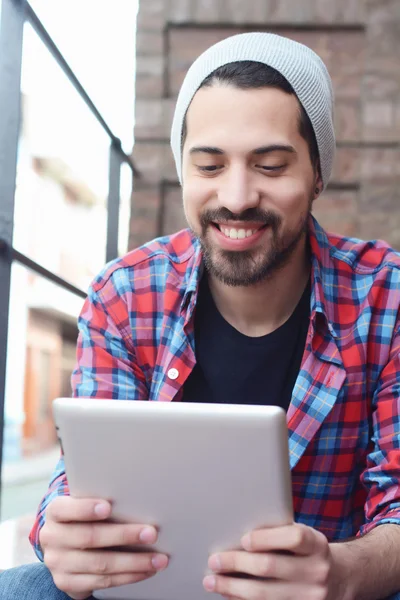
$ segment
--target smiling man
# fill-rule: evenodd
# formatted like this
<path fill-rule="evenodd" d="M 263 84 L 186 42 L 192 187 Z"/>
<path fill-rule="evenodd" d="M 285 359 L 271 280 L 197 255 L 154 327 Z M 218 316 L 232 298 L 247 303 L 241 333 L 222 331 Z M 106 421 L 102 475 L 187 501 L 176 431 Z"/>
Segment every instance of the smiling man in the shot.
<path fill-rule="evenodd" d="M 189 229 L 150 243 L 109 264 L 92 284 L 79 323 L 77 366 L 72 379 L 74 396 L 158 401 L 215 402 L 281 405 L 287 412 L 295 521 L 291 526 L 249 532 L 241 541 L 241 549 L 210 556 L 209 566 L 213 573 L 203 580 L 204 589 L 233 599 L 250 600 L 273 599 L 379 600 L 400 591 L 400 402 L 400 256 L 383 242 L 365 242 L 326 233 L 311 215 L 312 205 L 329 181 L 334 153 L 332 84 L 323 62 L 307 47 L 277 35 L 253 33 L 231 37 L 210 48 L 192 65 L 181 88 L 174 117 L 171 138 Z M 142 580 L 168 567 L 168 557 L 158 554 L 117 552 L 110 549 L 125 544 L 156 543 L 157 533 L 152 527 L 103 524 L 112 510 L 106 500 L 70 499 L 62 458 L 39 510 L 30 538 L 43 565 L 27 567 L 0 575 L 0 598 L 54 598 L 87 598 L 93 590 Z"/>

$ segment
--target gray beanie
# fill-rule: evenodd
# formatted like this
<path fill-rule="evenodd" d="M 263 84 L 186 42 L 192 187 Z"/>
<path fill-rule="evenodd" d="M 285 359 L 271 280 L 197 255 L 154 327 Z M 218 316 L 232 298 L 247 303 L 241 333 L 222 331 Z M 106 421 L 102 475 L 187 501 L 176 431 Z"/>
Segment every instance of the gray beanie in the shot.
<path fill-rule="evenodd" d="M 206 77 L 218 68 L 226 64 L 238 61 L 253 61 L 263 63 L 272 67 L 282 74 L 291 85 L 310 120 L 314 130 L 319 151 L 321 170 L 324 188 L 327 184 L 332 170 L 335 146 L 333 119 L 333 93 L 331 80 L 325 65 L 316 53 L 306 46 L 287 38 L 269 33 L 253 32 L 228 37 L 209 48 L 194 62 L 188 71 L 179 93 L 174 114 L 171 135 L 171 144 L 179 179 L 182 184 L 182 168 L 181 141 L 183 121 L 193 97 Z"/>

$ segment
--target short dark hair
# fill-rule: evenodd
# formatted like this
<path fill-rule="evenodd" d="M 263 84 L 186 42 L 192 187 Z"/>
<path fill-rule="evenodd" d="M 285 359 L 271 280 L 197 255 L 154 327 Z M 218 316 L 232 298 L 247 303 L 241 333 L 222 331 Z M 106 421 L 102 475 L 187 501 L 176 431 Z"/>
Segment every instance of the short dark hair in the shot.
<path fill-rule="evenodd" d="M 270 87 L 279 89 L 291 95 L 296 95 L 294 89 L 284 76 L 275 69 L 269 66 L 259 62 L 246 60 L 229 63 L 218 68 L 204 79 L 199 88 L 210 87 L 218 82 L 228 84 L 240 89 L 254 89 L 266 87 Z M 312 165 L 317 168 L 319 157 L 319 152 L 314 130 L 310 120 L 304 108 L 299 101 L 300 110 L 299 113 L 299 133 L 306 141 L 309 149 L 309 153 Z M 183 148 L 187 133 L 186 114 L 185 116 L 182 127 L 181 146 Z"/>

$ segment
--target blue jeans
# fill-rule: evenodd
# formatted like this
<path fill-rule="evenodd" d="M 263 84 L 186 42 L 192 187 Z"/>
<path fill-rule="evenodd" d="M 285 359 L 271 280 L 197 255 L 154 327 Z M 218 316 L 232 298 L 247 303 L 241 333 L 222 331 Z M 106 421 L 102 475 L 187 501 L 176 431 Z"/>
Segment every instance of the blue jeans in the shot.
<path fill-rule="evenodd" d="M 0 573 L 0 600 L 70 600 L 70 596 L 56 588 L 50 572 L 43 563 L 35 563 L 12 569 Z"/>
<path fill-rule="evenodd" d="M 8 570 L 0 574 L 0 600 L 70 600 L 70 597 L 55 586 L 50 572 L 44 564 L 40 563 L 36 563 Z M 398 593 L 385 600 L 400 600 L 400 593 Z M 92 596 L 90 600 L 95 600 Z"/>

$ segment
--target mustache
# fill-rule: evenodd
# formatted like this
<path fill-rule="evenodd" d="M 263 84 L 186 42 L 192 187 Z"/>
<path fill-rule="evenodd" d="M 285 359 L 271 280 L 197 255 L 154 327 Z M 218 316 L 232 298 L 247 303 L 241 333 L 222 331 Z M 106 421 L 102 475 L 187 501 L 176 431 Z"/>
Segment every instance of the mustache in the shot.
<path fill-rule="evenodd" d="M 229 209 L 222 207 L 217 209 L 204 211 L 200 217 L 200 221 L 203 231 L 212 223 L 216 223 L 228 221 L 246 222 L 247 221 L 252 223 L 256 222 L 277 229 L 281 222 L 281 217 L 272 211 L 263 210 L 259 208 L 251 208 L 247 209 L 241 213 L 232 213 Z"/>

